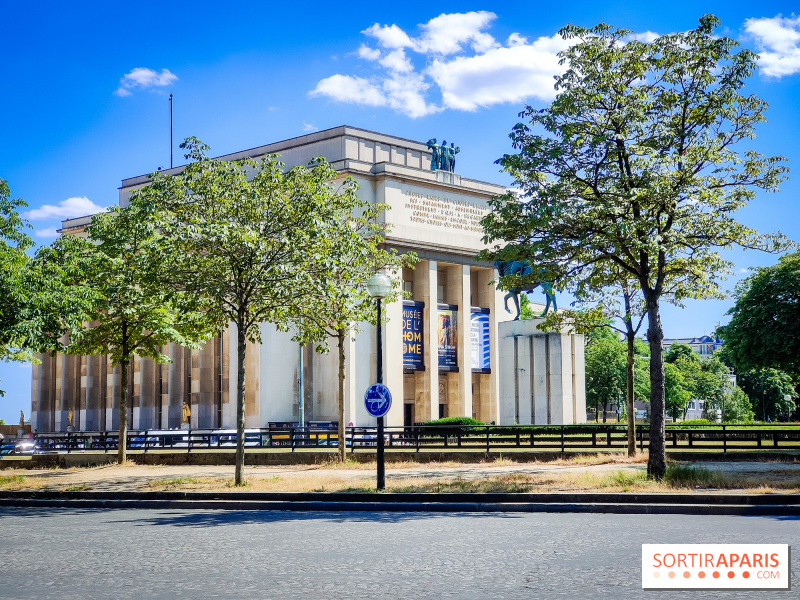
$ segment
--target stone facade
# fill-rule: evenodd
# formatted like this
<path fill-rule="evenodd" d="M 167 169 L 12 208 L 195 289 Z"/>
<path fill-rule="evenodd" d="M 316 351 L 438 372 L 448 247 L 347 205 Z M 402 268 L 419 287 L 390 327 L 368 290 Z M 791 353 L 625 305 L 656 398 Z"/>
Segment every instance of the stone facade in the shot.
<path fill-rule="evenodd" d="M 356 179 L 360 195 L 371 202 L 385 202 L 392 208 L 383 216 L 390 229 L 386 243 L 400 252 L 415 251 L 421 260 L 415 267 L 398 275 L 414 301 L 421 304 L 421 330 L 424 370 L 403 369 L 403 301 L 392 302 L 385 307 L 388 323 L 383 326 L 384 381 L 395 396 L 386 425 L 402 425 L 455 415 L 473 416 L 485 422 L 510 422 L 500 409 L 498 324 L 513 317 L 502 308 L 503 294 L 489 284 L 498 277 L 491 264 L 477 263 L 474 258 L 482 246 L 479 219 L 488 212 L 488 199 L 505 191 L 503 186 L 469 179 L 456 173 L 430 170 L 430 152 L 424 143 L 344 126 L 221 157 L 232 160 L 276 152 L 289 168 L 323 155 L 343 175 Z M 129 394 L 131 429 L 180 428 L 182 402 L 190 403 L 192 428 L 235 427 L 236 356 L 229 341 L 237 337 L 232 327 L 197 351 L 171 344 L 165 351 L 173 362 L 159 366 L 150 359 L 134 359 Z M 115 429 L 118 425 L 116 394 L 120 379 L 119 368 L 111 369 L 106 357 L 55 356 L 42 356 L 42 364 L 34 366 L 32 422 L 38 431 L 66 431 L 69 410 L 73 410 L 73 427 L 77 430 Z M 299 410 L 298 383 L 301 367 L 300 348 L 285 334 L 266 323 L 261 326 L 262 344 L 247 346 L 246 427 L 264 427 L 275 421 L 298 421 Z M 359 426 L 375 424 L 364 408 L 363 392 L 375 379 L 376 328 L 368 325 L 346 342 L 345 421 Z M 336 421 L 338 412 L 337 353 L 317 354 L 308 346 L 302 354 L 304 420 Z M 488 338 L 489 368 L 472 369 L 471 312 L 488 314 Z M 439 326 L 443 309 L 458 323 L 449 339 L 454 349 L 447 369 L 439 369 Z M 148 183 L 146 175 L 123 180 L 118 199 L 124 207 L 132 191 Z M 62 233 L 79 235 L 90 219 L 84 217 L 63 222 Z"/>

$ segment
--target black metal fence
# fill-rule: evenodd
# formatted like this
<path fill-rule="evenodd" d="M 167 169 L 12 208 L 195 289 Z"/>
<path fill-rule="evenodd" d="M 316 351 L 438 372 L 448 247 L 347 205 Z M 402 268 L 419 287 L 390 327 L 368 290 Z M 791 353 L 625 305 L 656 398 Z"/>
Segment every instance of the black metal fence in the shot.
<path fill-rule="evenodd" d="M 426 449 L 484 451 L 521 450 L 578 451 L 620 450 L 627 447 L 628 439 L 626 425 L 498 426 L 422 425 L 384 428 L 386 448 L 418 452 Z M 763 450 L 800 450 L 800 427 L 791 428 L 784 424 L 769 425 L 710 425 L 669 427 L 666 431 L 666 448 L 696 451 Z M 190 429 L 186 430 L 128 431 L 127 448 L 132 451 L 153 451 L 234 450 L 237 438 L 235 430 Z M 270 448 L 294 451 L 301 449 L 332 449 L 338 446 L 338 428 L 333 424 L 327 427 L 322 426 L 304 427 L 285 425 L 245 430 L 245 447 L 250 448 Z M 78 432 L 38 434 L 16 453 L 67 453 L 93 451 L 116 452 L 118 445 L 118 432 Z M 345 442 L 348 453 L 376 447 L 377 430 L 373 427 L 346 427 Z M 643 450 L 649 446 L 649 429 L 647 425 L 637 425 L 635 441 L 638 448 Z"/>

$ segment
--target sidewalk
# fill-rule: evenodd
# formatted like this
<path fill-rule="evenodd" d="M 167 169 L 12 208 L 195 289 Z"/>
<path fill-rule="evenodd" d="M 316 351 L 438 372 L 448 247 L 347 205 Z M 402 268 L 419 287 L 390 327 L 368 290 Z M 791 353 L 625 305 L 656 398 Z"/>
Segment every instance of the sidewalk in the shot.
<path fill-rule="evenodd" d="M 641 462 L 608 462 L 600 464 L 571 464 L 567 461 L 526 463 L 499 461 L 475 464 L 389 463 L 386 470 L 387 488 L 394 491 L 424 491 L 432 486 L 438 491 L 495 491 L 487 484 L 496 480 L 499 491 L 638 491 L 679 492 L 696 491 L 723 492 L 738 489 L 737 484 L 756 484 L 763 489 L 747 490 L 762 493 L 773 491 L 792 492 L 800 489 L 800 463 L 742 462 L 700 462 L 691 464 L 700 474 L 732 482 L 730 490 L 687 485 L 679 489 L 664 489 L 663 484 L 643 481 L 647 463 Z M 88 490 L 109 492 L 157 491 L 161 490 L 200 491 L 314 491 L 366 490 L 374 486 L 375 464 L 272 466 L 246 467 L 246 478 L 251 485 L 239 489 L 231 487 L 234 471 L 232 466 L 178 465 L 172 466 L 147 466 L 131 464 L 87 468 L 59 469 L 7 469 L 0 472 L 0 490 Z"/>

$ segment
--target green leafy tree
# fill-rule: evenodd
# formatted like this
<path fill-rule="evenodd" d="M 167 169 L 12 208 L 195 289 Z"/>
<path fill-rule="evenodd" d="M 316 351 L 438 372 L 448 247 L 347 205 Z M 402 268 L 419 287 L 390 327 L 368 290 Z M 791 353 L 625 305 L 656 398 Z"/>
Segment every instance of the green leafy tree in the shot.
<path fill-rule="evenodd" d="M 187 138 L 181 146 L 191 161 L 178 175 L 153 174 L 151 184 L 142 189 L 143 198 L 159 211 L 161 226 L 172 242 L 170 253 L 177 258 L 171 272 L 173 284 L 208 304 L 208 317 L 221 328 L 231 324 L 235 327 L 237 366 L 237 436 L 235 485 L 243 485 L 245 408 L 246 342 L 260 343 L 260 324 L 268 321 L 284 332 L 294 327 L 297 342 L 313 339 L 317 331 L 305 317 L 309 299 L 324 296 L 331 286 L 331 266 L 347 254 L 334 246 L 337 241 L 353 240 L 338 229 L 353 224 L 347 217 L 363 205 L 356 192 L 356 183 L 351 179 L 337 180 L 338 174 L 323 158 L 306 167 L 296 167 L 286 170 L 274 154 L 255 160 L 228 161 L 206 157 L 208 146 L 195 138 Z"/>
<path fill-rule="evenodd" d="M 605 338 L 597 341 L 586 348 L 585 365 L 587 406 L 596 410 L 596 420 L 601 410 L 603 414 L 603 422 L 606 422 L 606 412 L 609 404 L 614 403 L 621 405 L 625 394 L 625 345 L 618 340 Z"/>
<path fill-rule="evenodd" d="M 0 179 L 0 360 L 38 363 L 36 353 L 63 350 L 62 339 L 65 333 L 80 325 L 91 293 L 62 284 L 63 269 L 57 267 L 59 262 L 57 258 L 73 245 L 72 241 L 59 239 L 54 244 L 39 249 L 32 260 L 27 253 L 33 246 L 33 240 L 24 232 L 29 223 L 20 217 L 17 209 L 27 205 L 22 199 L 11 199 L 7 181 Z"/>
<path fill-rule="evenodd" d="M 763 235 L 733 219 L 734 212 L 748 203 L 759 189 L 774 190 L 787 172 L 780 156 L 767 158 L 751 150 L 737 151 L 737 144 L 755 136 L 755 126 L 764 120 L 766 103 L 755 96 L 741 93 L 746 81 L 756 70 L 756 55 L 729 38 L 715 34 L 720 20 L 707 14 L 695 30 L 660 36 L 649 43 L 636 40 L 630 31 L 602 24 L 589 29 L 570 25 L 561 30 L 561 36 L 576 43 L 559 55 L 567 71 L 556 79 L 557 98 L 543 111 L 529 106 L 520 114 L 531 122 L 516 124 L 510 136 L 518 153 L 504 156 L 499 162 L 515 179 L 521 191 L 492 200 L 492 212 L 483 220 L 486 244 L 501 240 L 505 246 L 484 254 L 484 258 L 521 259 L 540 266 L 563 282 L 573 278 L 585 279 L 600 264 L 613 264 L 638 283 L 647 312 L 650 350 L 650 441 L 648 475 L 662 480 L 666 471 L 664 440 L 665 384 L 660 306 L 671 281 L 693 281 L 679 290 L 687 297 L 721 297 L 718 281 L 731 270 L 717 250 L 735 245 L 769 251 L 781 251 L 789 245 L 782 235 Z"/>
<path fill-rule="evenodd" d="M 794 389 L 790 375 L 782 371 L 771 368 L 764 368 L 738 374 L 738 383 L 742 390 L 748 395 L 755 413 L 760 421 L 777 421 L 787 418 L 796 407 L 795 402 L 797 395 Z"/>
<path fill-rule="evenodd" d="M 777 265 L 760 268 L 737 285 L 735 291 L 735 304 L 728 312 L 731 317 L 730 323 L 718 329 L 718 333 L 724 340 L 723 351 L 740 372 L 767 367 L 779 369 L 800 377 L 800 253 L 795 252 L 782 257 Z"/>
<path fill-rule="evenodd" d="M 610 272 L 604 271 L 599 263 L 596 269 L 587 271 L 588 278 L 573 278 L 571 287 L 576 299 L 573 305 L 583 306 L 597 304 L 586 309 L 574 311 L 569 310 L 549 313 L 542 328 L 546 330 L 561 330 L 565 328 L 587 335 L 593 335 L 603 331 L 616 331 L 625 337 L 627 347 L 626 360 L 626 389 L 624 410 L 628 427 L 627 443 L 629 456 L 635 456 L 635 411 L 634 404 L 636 383 L 635 351 L 636 336 L 643 323 L 645 312 L 637 286 L 616 265 L 608 265 Z"/>
<path fill-rule="evenodd" d="M 25 268 L 29 260 L 26 251 L 33 246 L 33 240 L 23 231 L 30 225 L 19 216 L 18 208 L 28 206 L 23 199 L 11 199 L 9 186 L 5 180 L 0 179 L 0 360 L 24 362 L 33 359 L 25 335 L 21 330 L 24 295 L 21 291 Z M 5 393 L 0 390 L 0 397 Z"/>
<path fill-rule="evenodd" d="M 665 397 L 666 413 L 672 417 L 673 421 L 677 421 L 679 417 L 685 414 L 686 406 L 691 399 L 691 393 L 688 389 L 689 385 L 683 372 L 678 365 L 671 363 L 665 363 Z"/>
<path fill-rule="evenodd" d="M 698 358 L 696 354 L 689 345 L 681 343 L 673 343 L 665 353 L 664 358 L 665 362 L 670 363 L 675 363 L 680 358 L 684 358 L 688 360 L 697 360 Z"/>
<path fill-rule="evenodd" d="M 73 330 L 66 351 L 78 355 L 106 354 L 113 365 L 121 368 L 121 384 L 119 388 L 119 432 L 118 459 L 121 464 L 126 458 L 128 413 L 127 400 L 130 362 L 134 355 L 151 358 L 160 364 L 170 361 L 161 349 L 171 342 L 195 349 L 214 333 L 203 312 L 190 295 L 164 286 L 163 281 L 168 268 L 166 247 L 152 214 L 140 206 L 135 192 L 127 208 L 112 207 L 108 212 L 95 215 L 87 229 L 88 239 L 72 238 L 72 251 L 59 254 L 59 265 L 67 279 L 64 283 L 87 288 L 95 299 L 83 325 Z"/>
<path fill-rule="evenodd" d="M 705 407 L 706 418 L 710 420 L 717 420 L 718 410 L 721 414 L 721 420 L 726 423 L 745 423 L 753 421 L 755 417 L 750 399 L 744 391 L 739 386 L 735 386 L 720 397 L 716 397 L 711 400 L 706 402 Z"/>
<path fill-rule="evenodd" d="M 345 202 L 343 209 L 332 215 L 331 221 L 320 224 L 326 231 L 320 238 L 324 270 L 316 272 L 313 292 L 298 299 L 303 302 L 301 321 L 304 337 L 318 343 L 317 351 L 327 351 L 328 339 L 335 339 L 338 353 L 338 455 L 341 462 L 345 461 L 345 356 L 344 343 L 348 335 L 354 335 L 360 331 L 364 322 L 376 323 L 376 302 L 368 293 L 366 285 L 370 277 L 378 270 L 392 271 L 415 264 L 417 255 L 411 253 L 401 256 L 384 247 L 385 224 L 378 222 L 378 216 L 390 207 L 382 203 L 372 204 L 365 200 L 343 196 L 331 200 Z M 400 294 L 400 279 L 396 277 L 392 279 L 393 291 L 384 301 L 390 302 L 396 300 Z"/>

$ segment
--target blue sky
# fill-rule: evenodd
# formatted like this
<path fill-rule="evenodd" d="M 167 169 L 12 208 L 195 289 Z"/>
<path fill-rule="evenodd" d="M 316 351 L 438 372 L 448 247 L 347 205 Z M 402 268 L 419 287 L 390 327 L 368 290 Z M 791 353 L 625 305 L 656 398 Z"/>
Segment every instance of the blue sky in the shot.
<path fill-rule="evenodd" d="M 308 131 L 348 124 L 420 140 L 437 137 L 456 141 L 461 148 L 458 170 L 472 178 L 511 183 L 492 162 L 510 149 L 507 136 L 525 102 L 543 107 L 551 96 L 558 28 L 568 23 L 590 26 L 602 21 L 642 33 L 665 33 L 693 28 L 704 11 L 720 16 L 725 34 L 762 53 L 762 71 L 747 88 L 769 102 L 768 120 L 751 146 L 765 153 L 785 155 L 793 167 L 800 157 L 796 142 L 800 133 L 800 23 L 790 2 L 710 2 L 632 3 L 628 1 L 555 3 L 467 2 L 442 17 L 442 8 L 422 3 L 256 3 L 229 5 L 195 0 L 191 2 L 4 3 L 4 31 L 0 39 L 0 176 L 8 181 L 14 197 L 23 197 L 29 204 L 34 237 L 40 243 L 50 243 L 61 219 L 115 204 L 121 179 L 169 165 L 169 92 L 175 94 L 174 140 L 196 135 L 220 154 L 300 135 Z M 800 241 L 797 203 L 800 174 L 784 184 L 778 194 L 761 196 L 739 215 L 741 220 L 764 231 L 779 230 Z M 723 319 L 730 302 L 692 302 L 683 310 L 664 307 L 663 322 L 668 338 L 709 333 Z M 21 409 L 30 411 L 30 365 L 0 364 L 0 385 L 8 394 L 0 403 L 0 418 L 15 423 Z M 748 267 L 775 263 L 774 256 L 731 251 L 725 254 L 736 262 L 737 280 Z"/>

